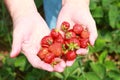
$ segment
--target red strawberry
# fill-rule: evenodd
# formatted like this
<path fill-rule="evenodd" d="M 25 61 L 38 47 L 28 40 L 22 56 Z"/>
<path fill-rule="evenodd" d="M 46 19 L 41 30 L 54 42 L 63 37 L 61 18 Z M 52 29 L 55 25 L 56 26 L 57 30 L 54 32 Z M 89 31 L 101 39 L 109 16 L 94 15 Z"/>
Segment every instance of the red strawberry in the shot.
<path fill-rule="evenodd" d="M 44 48 L 40 49 L 40 50 L 37 55 L 40 59 L 44 59 L 45 57 L 48 52 L 48 48 Z"/>
<path fill-rule="evenodd" d="M 69 29 L 70 25 L 68 22 L 64 21 L 64 23 L 63 21 L 61 25 L 61 29 L 64 33 L 65 32 Z"/>
<path fill-rule="evenodd" d="M 56 58 L 57 57 L 61 56 L 62 52 L 62 43 L 54 42 L 56 43 L 54 43 L 48 48 L 51 53 L 55 54 Z"/>
<path fill-rule="evenodd" d="M 69 51 L 65 54 L 65 58 L 70 61 L 70 60 L 74 60 L 75 59 L 77 55 L 76 55 L 75 51 Z"/>
<path fill-rule="evenodd" d="M 83 30 L 81 33 L 81 38 L 85 38 L 83 39 L 89 38 L 89 34 L 90 35 L 88 31 L 87 30 Z"/>
<path fill-rule="evenodd" d="M 41 42 L 41 46 L 44 47 L 49 47 L 53 42 L 53 40 L 51 36 L 46 36 L 42 38 Z"/>
<path fill-rule="evenodd" d="M 79 39 L 74 37 L 73 39 L 72 37 L 69 41 L 69 43 L 73 43 L 79 46 L 80 46 L 80 44 Z"/>
<path fill-rule="evenodd" d="M 73 31 L 77 34 L 81 34 L 82 30 L 83 32 L 83 27 L 79 24 L 75 24 L 73 27 Z"/>
<path fill-rule="evenodd" d="M 50 33 L 50 35 L 51 35 L 53 39 L 57 38 L 60 34 L 58 30 L 56 29 L 52 29 Z"/>
<path fill-rule="evenodd" d="M 48 53 L 48 55 L 47 53 L 44 59 L 44 62 L 49 63 L 49 64 L 52 63 L 55 57 L 56 56 L 52 53 Z"/>
<path fill-rule="evenodd" d="M 67 44 L 68 48 L 68 50 L 75 50 L 80 48 L 80 44 L 79 39 L 74 37 L 74 38 L 69 39 L 66 44 Z"/>
<path fill-rule="evenodd" d="M 82 48 L 86 48 L 88 46 L 89 40 L 90 39 L 80 39 L 80 47 Z"/>
<path fill-rule="evenodd" d="M 64 39 L 62 35 L 60 33 L 59 36 L 53 41 L 55 42 L 64 43 Z"/>
<path fill-rule="evenodd" d="M 66 32 L 64 36 L 66 40 L 76 37 L 76 35 L 72 30 L 68 30 L 70 31 Z"/>

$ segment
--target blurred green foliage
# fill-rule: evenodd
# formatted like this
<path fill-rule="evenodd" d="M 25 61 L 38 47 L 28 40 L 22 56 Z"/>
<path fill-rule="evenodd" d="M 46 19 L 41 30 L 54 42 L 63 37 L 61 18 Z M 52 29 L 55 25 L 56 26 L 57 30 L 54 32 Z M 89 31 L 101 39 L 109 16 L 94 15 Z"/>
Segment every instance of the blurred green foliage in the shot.
<path fill-rule="evenodd" d="M 93 16 L 96 22 L 97 27 L 98 31 L 98 35 L 99 35 L 97 39 L 94 47 L 90 47 L 90 51 L 88 55 L 78 57 L 73 65 L 73 66 L 66 68 L 64 72 L 60 73 L 56 72 L 48 72 L 43 70 L 39 70 L 32 67 L 28 62 L 25 56 L 21 54 L 17 58 L 11 59 L 8 54 L 4 54 L 4 52 L 1 52 L 2 51 L 8 51 L 9 54 L 9 52 L 11 48 L 12 36 L 12 22 L 7 10 L 4 5 L 3 0 L 0 1 L 0 79 L 1 80 L 120 80 L 120 1 L 118 0 L 91 0 L 90 5 L 90 9 Z M 42 0 L 35 0 L 38 10 L 42 5 Z"/>

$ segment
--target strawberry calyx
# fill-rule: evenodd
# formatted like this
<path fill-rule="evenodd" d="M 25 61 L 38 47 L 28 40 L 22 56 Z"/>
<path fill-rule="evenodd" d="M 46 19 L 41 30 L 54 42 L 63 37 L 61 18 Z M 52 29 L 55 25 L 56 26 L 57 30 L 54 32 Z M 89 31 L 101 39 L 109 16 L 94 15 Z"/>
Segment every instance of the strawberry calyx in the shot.
<path fill-rule="evenodd" d="M 81 48 L 78 46 L 79 45 L 73 42 L 72 42 L 68 44 L 67 43 L 68 49 L 69 50 L 75 50 Z"/>

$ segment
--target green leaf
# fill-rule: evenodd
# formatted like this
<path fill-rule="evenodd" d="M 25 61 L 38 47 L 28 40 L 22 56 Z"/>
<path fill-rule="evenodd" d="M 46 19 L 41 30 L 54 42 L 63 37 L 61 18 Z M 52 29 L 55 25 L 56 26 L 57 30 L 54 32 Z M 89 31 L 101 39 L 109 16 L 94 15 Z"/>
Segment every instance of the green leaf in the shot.
<path fill-rule="evenodd" d="M 27 62 L 25 56 L 21 56 L 17 58 L 14 64 L 15 66 L 16 67 L 20 67 L 18 68 L 22 71 L 24 71 L 26 63 Z"/>
<path fill-rule="evenodd" d="M 87 80 L 103 80 L 101 79 L 100 78 L 95 72 L 88 72 L 84 74 L 86 75 L 85 76 Z"/>
<path fill-rule="evenodd" d="M 120 72 L 114 71 L 109 71 L 108 74 L 108 76 L 114 80 L 120 80 Z"/>
<path fill-rule="evenodd" d="M 63 79 L 63 75 L 57 72 L 52 73 L 55 75 L 53 76 L 56 76 L 58 78 Z"/>
<path fill-rule="evenodd" d="M 66 68 L 63 73 L 65 77 L 67 77 L 71 75 L 76 73 L 80 73 L 79 69 L 78 71 L 79 67 L 77 60 L 76 60 L 72 66 Z M 77 70 L 77 71 L 76 72 L 76 70 Z"/>
<path fill-rule="evenodd" d="M 99 58 L 99 62 L 102 63 L 104 63 L 105 60 L 108 53 L 108 52 L 109 51 L 105 50 L 100 54 Z"/>
<path fill-rule="evenodd" d="M 67 80 L 77 80 L 77 77 L 72 75 L 68 77 Z"/>
<path fill-rule="evenodd" d="M 76 80 L 86 80 L 86 78 L 82 75 Z"/>
<path fill-rule="evenodd" d="M 113 0 L 102 0 L 102 4 L 103 8 L 108 9 L 111 4 L 111 2 L 115 1 Z"/>
<path fill-rule="evenodd" d="M 95 10 L 97 6 L 97 3 L 94 2 L 96 1 L 90 0 L 90 10 Z"/>
<path fill-rule="evenodd" d="M 105 66 L 108 71 L 111 70 L 117 70 L 117 68 L 114 62 L 112 61 L 105 61 L 104 66 L 105 64 Z"/>
<path fill-rule="evenodd" d="M 108 15 L 109 17 L 109 23 L 112 28 L 115 28 L 116 24 L 116 21 L 119 14 L 118 13 L 118 7 L 111 5 L 110 8 Z"/>
<path fill-rule="evenodd" d="M 106 44 L 106 42 L 103 38 L 99 37 L 98 38 L 96 41 L 95 45 L 92 49 L 93 52 L 98 52 L 104 49 L 104 48 Z"/>
<path fill-rule="evenodd" d="M 99 63 L 94 63 L 94 62 L 90 64 L 91 67 L 94 72 L 102 79 L 103 79 L 106 74 L 106 70 L 104 66 L 103 65 Z"/>
<path fill-rule="evenodd" d="M 100 6 L 96 7 L 96 8 L 92 13 L 93 17 L 98 18 L 102 18 L 103 16 L 103 10 L 101 6 Z"/>

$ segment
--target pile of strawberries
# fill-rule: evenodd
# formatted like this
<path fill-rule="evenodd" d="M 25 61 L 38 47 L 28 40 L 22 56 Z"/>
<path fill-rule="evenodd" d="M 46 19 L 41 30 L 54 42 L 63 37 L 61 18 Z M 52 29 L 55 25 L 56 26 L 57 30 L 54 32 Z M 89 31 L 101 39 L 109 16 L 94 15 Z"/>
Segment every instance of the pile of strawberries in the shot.
<path fill-rule="evenodd" d="M 53 63 L 55 62 L 55 58 L 60 58 L 66 61 L 70 61 L 75 59 L 77 57 L 76 50 L 78 50 L 80 48 L 86 48 L 88 47 L 89 39 L 89 33 L 87 29 L 83 28 L 83 26 L 79 24 L 75 24 L 71 30 L 70 28 L 70 24 L 68 22 L 64 21 L 61 25 L 61 29 L 60 30 L 54 29 L 52 29 L 49 35 L 43 37 L 40 44 L 41 44 L 41 48 L 37 55 L 40 59 L 49 64 Z M 62 34 L 59 32 L 62 31 Z"/>

